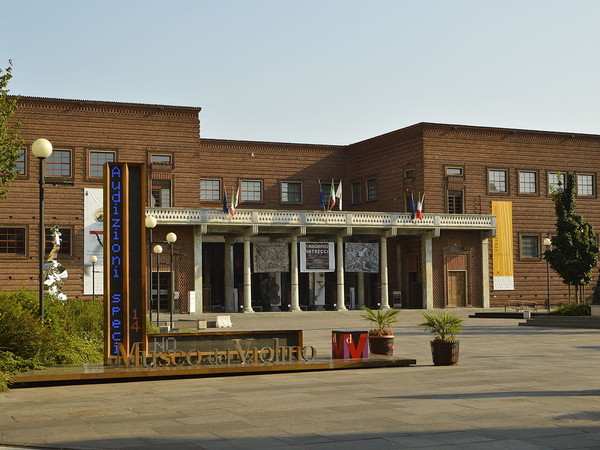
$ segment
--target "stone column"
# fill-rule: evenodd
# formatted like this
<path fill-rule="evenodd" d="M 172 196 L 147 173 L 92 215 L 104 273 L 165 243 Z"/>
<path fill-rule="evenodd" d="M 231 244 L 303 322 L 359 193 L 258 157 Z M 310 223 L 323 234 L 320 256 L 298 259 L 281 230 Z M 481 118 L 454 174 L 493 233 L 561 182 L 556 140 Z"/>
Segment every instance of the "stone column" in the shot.
<path fill-rule="evenodd" d="M 251 288 L 251 255 L 250 236 L 246 235 L 244 237 L 244 298 L 243 313 L 255 313 L 252 307 Z"/>
<path fill-rule="evenodd" d="M 433 301 L 433 266 L 432 262 L 433 258 L 432 241 L 432 237 L 431 233 L 425 233 L 422 237 L 422 266 L 423 288 L 423 307 L 426 309 L 433 309 L 434 306 Z"/>
<path fill-rule="evenodd" d="M 195 304 L 195 310 L 196 314 L 201 314 L 203 311 L 203 258 L 202 254 L 203 244 L 203 236 L 206 232 L 206 226 L 201 225 L 194 227 L 194 282 Z"/>
<path fill-rule="evenodd" d="M 337 285 L 337 304 L 336 309 L 339 311 L 343 311 L 347 310 L 345 303 L 345 297 L 344 293 L 345 289 L 344 280 L 344 270 L 343 263 L 344 265 L 343 254 L 343 239 L 342 235 L 338 235 L 336 243 L 336 263 Z"/>
<path fill-rule="evenodd" d="M 489 308 L 490 306 L 489 264 L 489 240 L 484 231 L 481 246 L 481 265 L 482 269 L 481 273 L 482 279 L 482 308 Z"/>
<path fill-rule="evenodd" d="M 291 246 L 291 256 L 290 254 L 291 262 L 291 312 L 301 311 L 299 303 L 299 295 L 298 252 L 298 238 L 296 234 L 292 234 L 290 246 Z"/>
<path fill-rule="evenodd" d="M 224 253 L 224 283 L 225 287 L 224 300 L 224 308 L 225 312 L 234 312 L 233 301 L 234 278 L 233 265 L 233 247 L 232 242 L 230 238 L 225 239 Z"/>
<path fill-rule="evenodd" d="M 389 300 L 388 268 L 387 245 L 387 237 L 383 235 L 380 240 L 380 277 L 381 281 L 380 286 L 380 309 L 385 310 L 390 309 Z"/>
<path fill-rule="evenodd" d="M 358 272 L 357 275 L 357 305 L 360 310 L 360 307 L 365 306 L 365 273 L 363 272 Z"/>

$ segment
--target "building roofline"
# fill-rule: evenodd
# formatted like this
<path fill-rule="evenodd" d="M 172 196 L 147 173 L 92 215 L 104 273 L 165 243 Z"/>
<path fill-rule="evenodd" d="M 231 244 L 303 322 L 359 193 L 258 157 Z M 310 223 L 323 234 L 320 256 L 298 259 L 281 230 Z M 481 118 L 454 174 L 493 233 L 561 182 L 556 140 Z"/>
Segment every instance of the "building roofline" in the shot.
<path fill-rule="evenodd" d="M 10 95 L 9 97 L 17 99 L 18 102 L 28 103 L 41 102 L 70 105 L 72 106 L 105 107 L 112 107 L 127 108 L 177 111 L 181 112 L 186 111 L 199 113 L 202 108 L 193 106 L 180 106 L 156 104 L 133 103 L 129 102 L 102 101 L 96 100 L 72 99 L 42 97 L 18 95 Z"/>
<path fill-rule="evenodd" d="M 243 140 L 228 139 L 208 138 L 200 137 L 200 143 L 225 145 L 234 146 L 232 145 L 248 146 L 261 145 L 259 146 L 282 147 L 288 147 L 312 149 L 321 148 L 319 149 L 338 150 L 343 150 L 347 148 L 347 145 L 325 144 L 296 143 L 292 142 L 265 141 Z"/>

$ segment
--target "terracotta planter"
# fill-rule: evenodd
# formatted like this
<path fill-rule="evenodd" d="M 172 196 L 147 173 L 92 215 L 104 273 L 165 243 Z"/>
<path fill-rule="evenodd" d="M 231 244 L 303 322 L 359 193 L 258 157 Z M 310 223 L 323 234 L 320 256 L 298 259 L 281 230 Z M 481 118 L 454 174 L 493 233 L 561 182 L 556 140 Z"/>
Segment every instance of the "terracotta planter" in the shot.
<path fill-rule="evenodd" d="M 458 363 L 459 351 L 459 341 L 450 342 L 436 341 L 430 341 L 431 346 L 432 356 L 434 365 L 439 366 L 444 366 L 453 365 Z"/>
<path fill-rule="evenodd" d="M 380 355 L 392 356 L 394 347 L 394 335 L 389 335 L 387 336 L 368 336 L 369 345 L 369 349 L 371 354 Z"/>

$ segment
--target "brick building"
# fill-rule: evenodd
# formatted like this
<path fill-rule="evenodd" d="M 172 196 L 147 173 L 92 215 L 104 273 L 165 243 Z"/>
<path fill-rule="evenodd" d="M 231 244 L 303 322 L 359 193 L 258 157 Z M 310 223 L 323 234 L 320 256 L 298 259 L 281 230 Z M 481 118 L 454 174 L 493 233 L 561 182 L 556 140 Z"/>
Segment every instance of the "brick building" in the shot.
<path fill-rule="evenodd" d="M 93 278 L 89 256 L 102 256 L 102 167 L 107 160 L 148 164 L 147 214 L 156 217 L 158 224 L 151 234 L 153 241 L 164 241 L 167 233 L 175 231 L 178 241 L 159 257 L 149 252 L 155 307 L 157 295 L 162 305 L 173 292 L 177 311 L 342 309 L 364 305 L 377 308 L 400 303 L 407 308 L 481 307 L 500 306 L 515 300 L 545 304 L 547 297 L 547 266 L 541 256 L 544 238 L 553 235 L 555 218 L 550 192 L 564 172 L 578 173 L 578 212 L 595 226 L 600 225 L 597 192 L 597 164 L 591 156 L 600 146 L 600 136 L 467 126 L 421 123 L 346 146 L 320 145 L 204 139 L 200 135 L 199 108 L 21 97 L 19 113 L 25 143 L 20 164 L 22 175 L 13 183 L 8 198 L 0 204 L 0 289 L 36 289 L 38 264 L 38 163 L 29 148 L 39 136 L 51 141 L 55 150 L 46 163 L 45 227 L 59 226 L 64 240 L 58 259 L 70 272 L 63 291 L 72 298 L 101 293 L 101 264 L 96 264 Z M 552 271 L 549 277 L 552 303 L 567 301 L 567 289 Z M 332 179 L 335 192 L 341 179 L 343 192 L 332 211 L 324 211 L 320 201 L 329 202 Z M 411 200 L 425 194 L 422 220 L 411 218 Z M 239 197 L 235 215 L 222 212 L 223 195 Z M 318 261 L 310 255 L 322 248 Z"/>

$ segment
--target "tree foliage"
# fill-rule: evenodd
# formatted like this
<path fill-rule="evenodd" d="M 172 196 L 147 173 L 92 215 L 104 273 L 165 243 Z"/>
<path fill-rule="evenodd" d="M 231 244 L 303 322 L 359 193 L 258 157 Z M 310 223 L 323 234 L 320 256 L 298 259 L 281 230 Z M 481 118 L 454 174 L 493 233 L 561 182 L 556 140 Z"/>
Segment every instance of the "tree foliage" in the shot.
<path fill-rule="evenodd" d="M 583 220 L 581 216 L 575 213 L 576 203 L 576 179 L 574 174 L 567 174 L 565 186 L 556 190 L 553 195 L 557 220 L 556 227 L 557 234 L 551 238 L 553 248 L 545 251 L 544 257 L 549 264 L 561 277 L 566 285 L 575 286 L 576 298 L 578 302 L 582 300 L 583 294 L 583 287 L 590 283 L 592 271 L 598 262 L 598 247 L 593 227 L 590 223 Z"/>
<path fill-rule="evenodd" d="M 9 95 L 8 83 L 12 77 L 12 61 L 9 59 L 9 66 L 4 70 L 0 69 L 0 199 L 5 199 L 9 186 L 19 173 L 16 166 L 20 151 L 23 146 L 23 142 L 20 136 L 19 132 L 21 125 L 19 121 L 13 122 L 12 120 L 13 116 L 17 110 L 17 99 Z"/>

